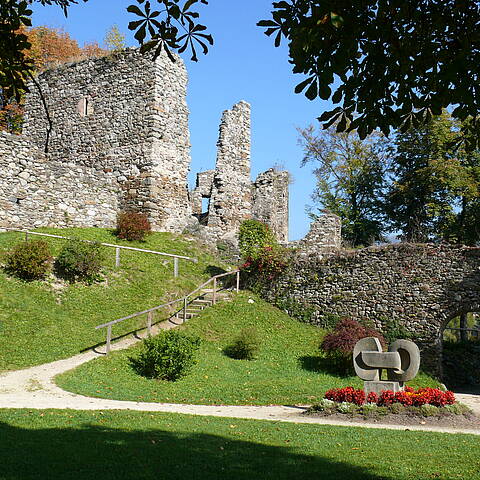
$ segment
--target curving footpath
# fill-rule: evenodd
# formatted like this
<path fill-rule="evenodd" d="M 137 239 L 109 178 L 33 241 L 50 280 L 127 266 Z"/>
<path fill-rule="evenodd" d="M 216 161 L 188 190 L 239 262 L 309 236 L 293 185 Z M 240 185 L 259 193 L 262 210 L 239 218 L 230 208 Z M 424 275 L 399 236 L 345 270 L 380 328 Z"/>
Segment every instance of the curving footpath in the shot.
<path fill-rule="evenodd" d="M 473 429 L 460 429 L 430 426 L 411 426 L 357 423 L 340 421 L 302 415 L 307 407 L 295 406 L 221 406 L 134 402 L 87 397 L 62 390 L 54 382 L 54 376 L 72 369 L 84 363 L 99 357 L 101 353 L 94 351 L 89 351 L 70 358 L 16 371 L 0 374 L 0 408 L 57 409 L 88 410 L 130 410 L 154 412 L 163 412 L 223 417 L 328 425 L 335 425 L 400 430 L 411 430 L 453 433 L 464 433 L 480 435 L 480 431 Z M 458 399 L 469 406 L 480 417 L 480 395 L 456 394 Z M 127 348 L 137 342 L 140 338 L 128 338 L 112 346 L 112 350 Z M 174 328 L 169 325 L 160 328 Z"/>

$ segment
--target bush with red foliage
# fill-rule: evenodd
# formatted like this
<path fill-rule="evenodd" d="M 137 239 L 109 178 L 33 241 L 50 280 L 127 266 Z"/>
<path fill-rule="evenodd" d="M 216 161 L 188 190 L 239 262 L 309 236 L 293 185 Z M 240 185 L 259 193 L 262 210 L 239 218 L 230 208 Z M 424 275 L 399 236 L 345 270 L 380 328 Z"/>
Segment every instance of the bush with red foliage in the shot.
<path fill-rule="evenodd" d="M 400 391 L 400 392 L 395 393 L 395 402 L 397 403 L 401 403 L 402 405 L 409 406 L 413 405 L 413 401 L 412 394 L 408 392 L 404 391 Z"/>
<path fill-rule="evenodd" d="M 435 405 L 433 406 L 442 407 L 446 405 L 455 403 L 455 398 L 454 393 L 450 391 L 444 392 L 438 389 L 432 388 L 421 388 L 415 392 L 411 393 L 413 405 L 416 406 L 420 406 L 426 404 Z"/>
<path fill-rule="evenodd" d="M 288 252 L 283 247 L 279 246 L 274 247 L 266 246 L 258 250 L 256 257 L 248 256 L 245 261 L 240 267 L 240 270 L 244 271 L 250 274 L 256 275 L 259 278 L 271 281 L 284 271 L 288 264 Z"/>
<path fill-rule="evenodd" d="M 361 339 L 367 337 L 375 337 L 379 339 L 383 347 L 385 347 L 386 342 L 383 336 L 374 329 L 365 327 L 356 320 L 346 318 L 339 321 L 333 332 L 326 335 L 321 344 L 322 350 L 329 352 L 334 351 L 346 354 L 352 354 L 355 344 Z"/>
<path fill-rule="evenodd" d="M 125 239 L 131 241 L 137 240 L 138 241 L 143 241 L 147 235 L 151 233 L 151 225 L 146 215 L 138 212 L 122 212 L 117 217 L 117 223 L 116 236 L 121 239 Z"/>
<path fill-rule="evenodd" d="M 377 405 L 382 406 L 388 406 L 394 403 L 396 403 L 395 393 L 394 392 L 390 390 L 385 390 L 387 391 L 382 391 L 380 395 L 378 400 Z"/>
<path fill-rule="evenodd" d="M 355 344 L 361 339 L 367 337 L 374 337 L 378 338 L 382 346 L 385 348 L 386 342 L 383 336 L 375 330 L 364 326 L 357 321 L 347 318 L 345 318 L 336 324 L 334 331 L 325 336 L 320 346 L 335 367 L 343 374 L 353 373 L 353 362 L 352 355 Z"/>

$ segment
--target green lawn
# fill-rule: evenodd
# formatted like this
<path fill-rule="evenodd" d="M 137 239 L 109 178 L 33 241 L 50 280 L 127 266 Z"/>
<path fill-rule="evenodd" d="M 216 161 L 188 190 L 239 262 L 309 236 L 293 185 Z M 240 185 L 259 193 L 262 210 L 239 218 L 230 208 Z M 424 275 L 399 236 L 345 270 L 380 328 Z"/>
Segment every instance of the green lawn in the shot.
<path fill-rule="evenodd" d="M 297 479 L 328 480 L 371 480 L 480 479 L 479 436 L 468 435 L 337 427 L 153 413 L 118 411 L 64 411 L 0 410 L 0 424 L 1 480 L 53 479 L 58 480 L 88 479 L 117 480 L 127 479 L 154 480 L 184 479 L 205 480 Z"/>
<path fill-rule="evenodd" d="M 40 229 L 39 231 L 58 234 L 109 243 L 114 243 L 199 258 L 198 264 L 179 260 L 180 277 L 174 280 L 172 261 L 166 257 L 134 252 L 121 251 L 121 268 L 115 269 L 115 250 L 104 248 L 107 256 L 103 282 L 88 286 L 82 283 L 58 285 L 52 281 L 40 281 L 26 282 L 7 275 L 0 266 L 0 371 L 20 368 L 68 357 L 105 340 L 105 330 L 94 330 L 95 326 L 173 299 L 193 289 L 214 274 L 215 266 L 219 265 L 218 261 L 195 243 L 178 236 L 166 233 L 156 233 L 148 237 L 146 242 L 130 242 L 118 240 L 108 229 Z M 1 233 L 0 238 L 0 265 L 2 254 L 24 237 L 19 233 Z M 128 321 L 114 328 L 113 335 L 125 333 L 145 323 L 145 318 Z M 56 254 L 63 244 L 63 240 L 47 239 Z M 157 319 L 166 316 L 163 311 Z"/>
<path fill-rule="evenodd" d="M 352 385 L 361 388 L 362 382 L 356 377 L 340 377 L 333 374 L 319 357 L 318 345 L 325 332 L 317 327 L 301 323 L 291 318 L 281 311 L 248 292 L 240 292 L 233 301 L 216 305 L 185 325 L 185 330 L 199 335 L 203 339 L 199 357 L 199 363 L 187 377 L 176 382 L 159 381 L 140 377 L 130 366 L 129 357 L 137 353 L 139 346 L 95 360 L 57 377 L 57 383 L 64 389 L 90 396 L 136 401 L 208 404 L 310 404 L 318 400 L 327 389 Z M 258 359 L 253 361 L 231 359 L 222 352 L 243 327 L 255 326 L 259 332 L 262 344 Z M 439 385 L 432 379 L 422 373 L 410 384 L 415 387 Z"/>

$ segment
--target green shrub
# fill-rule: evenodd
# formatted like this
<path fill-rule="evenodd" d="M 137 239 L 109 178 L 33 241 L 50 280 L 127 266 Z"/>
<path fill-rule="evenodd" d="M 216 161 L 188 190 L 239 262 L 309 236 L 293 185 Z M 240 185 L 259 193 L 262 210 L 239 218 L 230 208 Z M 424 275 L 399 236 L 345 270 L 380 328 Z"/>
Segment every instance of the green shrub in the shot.
<path fill-rule="evenodd" d="M 121 212 L 117 217 L 117 226 L 115 234 L 118 238 L 130 241 L 144 241 L 146 236 L 151 233 L 151 225 L 146 215 L 138 212 Z"/>
<path fill-rule="evenodd" d="M 372 403 L 367 403 L 363 405 L 362 405 L 359 410 L 364 417 L 368 417 L 375 416 L 379 407 L 376 404 Z"/>
<path fill-rule="evenodd" d="M 244 259 L 250 258 L 254 260 L 257 258 L 266 247 L 275 248 L 278 244 L 274 234 L 268 226 L 260 221 L 251 219 L 252 220 L 246 220 L 241 223 L 239 230 L 239 247 L 241 254 Z"/>
<path fill-rule="evenodd" d="M 143 341 L 143 349 L 138 357 L 130 359 L 132 366 L 137 373 L 148 378 L 153 378 L 171 381 L 175 381 L 185 376 L 188 372 L 197 362 L 196 354 L 200 346 L 200 338 L 195 336 L 190 336 L 178 330 L 163 331 L 158 335 L 154 337 L 148 338 Z"/>
<path fill-rule="evenodd" d="M 104 257 L 100 244 L 86 242 L 79 240 L 69 240 L 63 247 L 58 256 L 55 262 L 55 268 L 57 273 L 61 276 L 72 281 L 79 280 L 83 280 L 88 282 L 92 282 L 98 279 Z"/>
<path fill-rule="evenodd" d="M 234 359 L 249 360 L 253 360 L 257 356 L 260 346 L 260 342 L 257 331 L 255 327 L 243 328 L 232 344 L 226 347 L 224 351 L 226 355 Z"/>
<path fill-rule="evenodd" d="M 6 271 L 24 280 L 34 280 L 44 278 L 51 269 L 52 258 L 49 246 L 45 241 L 36 240 L 34 241 L 28 241 L 16 244 L 11 252 L 6 255 L 6 263 L 5 267 Z"/>
<path fill-rule="evenodd" d="M 389 408 L 390 412 L 394 414 L 404 414 L 406 411 L 406 409 L 404 405 L 400 403 L 394 403 L 389 406 Z"/>
<path fill-rule="evenodd" d="M 337 412 L 345 414 L 350 413 L 354 413 L 357 411 L 357 407 L 355 404 L 347 402 L 342 402 L 337 404 Z"/>
<path fill-rule="evenodd" d="M 436 406 L 428 404 L 424 404 L 419 407 L 420 412 L 423 416 L 427 417 L 432 416 L 438 416 L 439 414 L 439 410 Z"/>
<path fill-rule="evenodd" d="M 462 403 L 458 402 L 455 403 L 450 405 L 444 405 L 443 410 L 451 414 L 460 415 L 462 415 L 472 413 L 472 410 L 466 405 Z"/>
<path fill-rule="evenodd" d="M 333 330 L 336 326 L 341 320 L 341 316 L 331 313 L 327 312 L 327 313 L 320 314 L 318 319 L 319 321 L 319 326 L 328 330 Z"/>

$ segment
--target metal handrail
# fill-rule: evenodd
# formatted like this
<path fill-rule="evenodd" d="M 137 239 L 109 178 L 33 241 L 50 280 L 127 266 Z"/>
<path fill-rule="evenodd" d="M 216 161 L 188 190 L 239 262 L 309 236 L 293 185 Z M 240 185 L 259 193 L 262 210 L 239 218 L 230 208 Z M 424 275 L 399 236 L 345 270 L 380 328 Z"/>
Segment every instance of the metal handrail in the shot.
<path fill-rule="evenodd" d="M 57 235 L 12 228 L 0 227 L 1 230 L 25 233 L 25 240 L 28 241 L 28 235 L 34 235 L 67 240 L 79 240 L 86 243 L 97 244 L 108 247 L 115 248 L 116 250 L 116 267 L 120 267 L 120 250 L 129 250 L 159 255 L 169 257 L 174 259 L 174 277 L 178 277 L 178 259 L 182 259 L 196 263 L 198 262 L 198 259 L 191 257 L 144 249 L 139 248 L 106 243 L 74 238 Z"/>
<path fill-rule="evenodd" d="M 103 324 L 95 327 L 95 330 L 107 327 L 106 346 L 106 355 L 110 352 L 111 348 L 112 330 L 112 326 L 126 320 L 147 314 L 147 322 L 146 326 L 148 334 L 151 333 L 153 314 L 156 311 L 164 307 L 172 305 L 176 303 L 183 302 L 183 322 L 186 322 L 186 312 L 188 304 L 188 298 L 195 294 L 200 290 L 212 282 L 213 282 L 213 287 L 212 304 L 216 304 L 217 282 L 218 279 L 226 276 L 236 274 L 236 285 L 235 289 L 238 293 L 240 284 L 240 270 L 238 269 L 233 271 L 217 275 L 212 277 L 196 289 L 184 296 L 176 299 L 164 304 L 160 305 L 138 312 L 129 315 Z"/>

